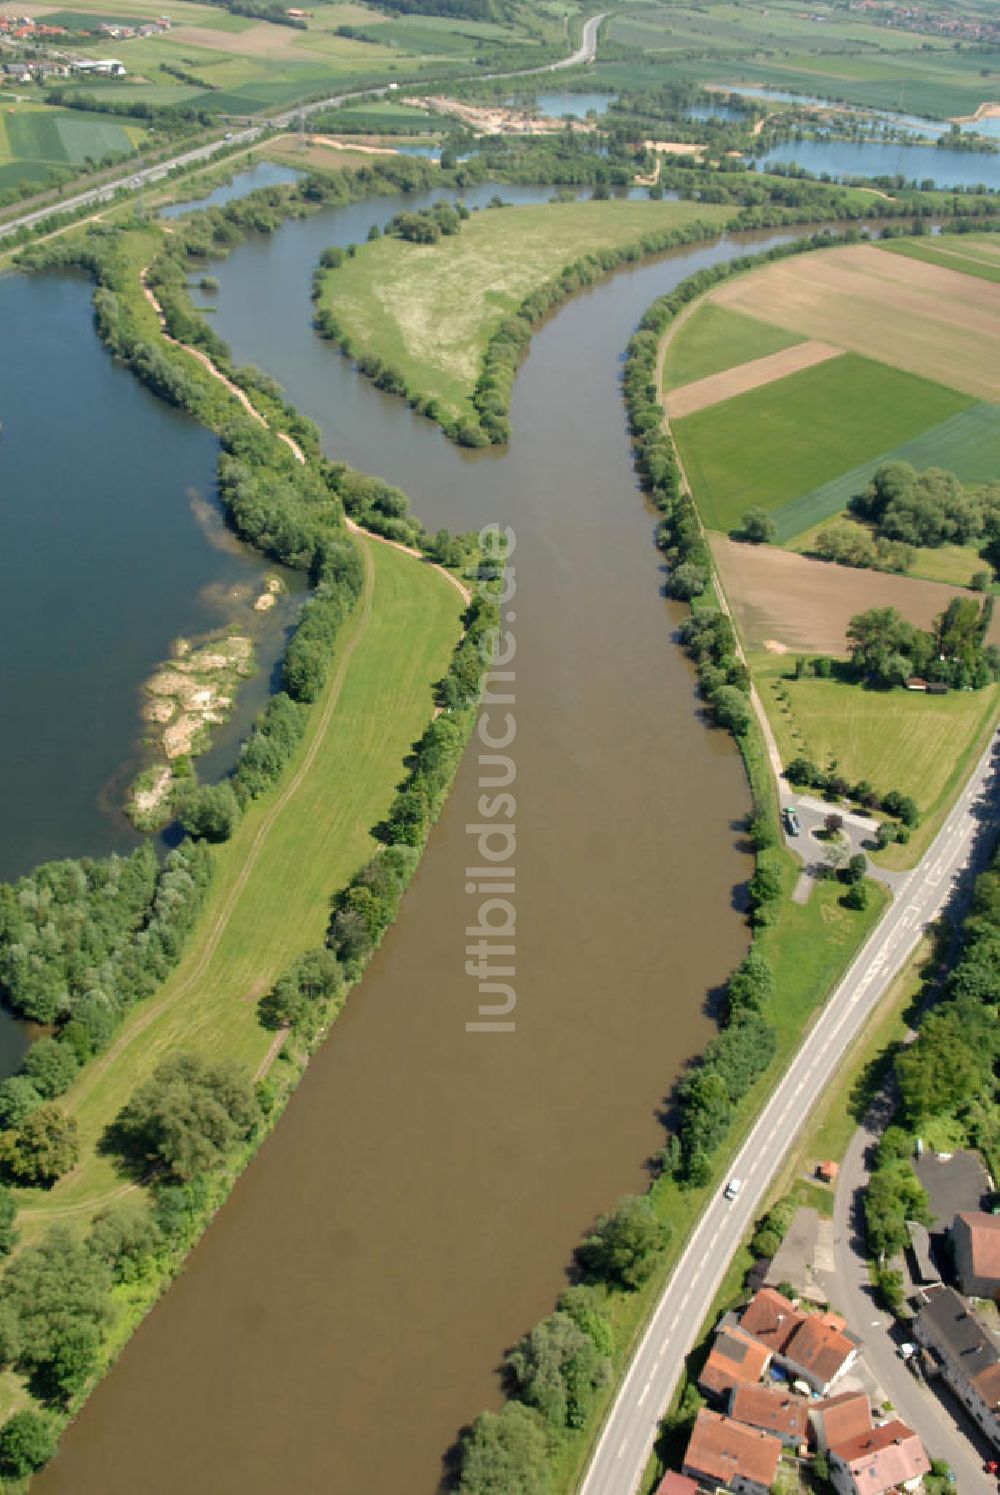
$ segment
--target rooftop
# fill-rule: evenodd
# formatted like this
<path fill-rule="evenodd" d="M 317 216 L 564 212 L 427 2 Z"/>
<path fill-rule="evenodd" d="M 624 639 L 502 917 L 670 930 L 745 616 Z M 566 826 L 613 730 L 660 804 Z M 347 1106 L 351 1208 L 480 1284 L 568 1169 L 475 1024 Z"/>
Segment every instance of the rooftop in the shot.
<path fill-rule="evenodd" d="M 1000 1412 L 1000 1361 L 981 1371 L 972 1378 L 973 1385 L 989 1408 L 995 1413 Z"/>
<path fill-rule="evenodd" d="M 804 1322 L 805 1316 L 797 1310 L 793 1303 L 782 1294 L 771 1288 L 764 1288 L 756 1294 L 741 1316 L 740 1323 L 743 1330 L 773 1353 L 782 1353 L 795 1330 Z"/>
<path fill-rule="evenodd" d="M 867 1395 L 862 1392 L 846 1392 L 810 1404 L 810 1414 L 814 1420 L 822 1419 L 826 1444 L 830 1446 L 849 1441 L 869 1431 L 872 1427 L 870 1403 Z"/>
<path fill-rule="evenodd" d="M 857 1486 L 868 1495 L 880 1495 L 930 1472 L 930 1462 L 918 1436 L 898 1419 L 831 1448 L 831 1452 L 848 1465 Z"/>
<path fill-rule="evenodd" d="M 684 1475 L 670 1470 L 657 1488 L 656 1495 L 698 1495 L 698 1487 L 695 1481 Z"/>
<path fill-rule="evenodd" d="M 799 1441 L 805 1440 L 808 1424 L 808 1403 L 805 1398 L 791 1394 L 786 1390 L 744 1385 L 735 1388 L 730 1405 L 730 1414 L 736 1421 L 772 1432 L 781 1437 L 793 1437 Z"/>
<path fill-rule="evenodd" d="M 857 1349 L 858 1341 L 843 1330 L 843 1321 L 828 1315 L 809 1315 L 796 1329 L 785 1350 L 786 1357 L 824 1384 L 832 1380 L 847 1360 Z"/>
<path fill-rule="evenodd" d="M 1000 1353 L 985 1329 L 972 1312 L 965 1300 L 952 1288 L 946 1287 L 929 1296 L 915 1318 L 918 1336 L 925 1336 L 946 1352 L 948 1356 L 959 1363 L 969 1379 L 1000 1362 Z"/>
<path fill-rule="evenodd" d="M 976 1277 L 1000 1280 L 1000 1216 L 979 1212 L 963 1212 L 956 1216 L 954 1229 L 959 1227 L 959 1221 L 967 1229 L 971 1244 L 972 1268 Z"/>
<path fill-rule="evenodd" d="M 768 1488 L 773 1484 L 783 1448 L 779 1439 L 765 1432 L 747 1427 L 727 1417 L 703 1408 L 699 1411 L 685 1457 L 684 1466 L 728 1486 L 736 1475 Z"/>
<path fill-rule="evenodd" d="M 717 1335 L 711 1351 L 697 1383 L 708 1391 L 721 1394 L 740 1384 L 752 1385 L 758 1382 L 766 1369 L 771 1351 L 747 1335 L 738 1327 L 723 1328 Z"/>

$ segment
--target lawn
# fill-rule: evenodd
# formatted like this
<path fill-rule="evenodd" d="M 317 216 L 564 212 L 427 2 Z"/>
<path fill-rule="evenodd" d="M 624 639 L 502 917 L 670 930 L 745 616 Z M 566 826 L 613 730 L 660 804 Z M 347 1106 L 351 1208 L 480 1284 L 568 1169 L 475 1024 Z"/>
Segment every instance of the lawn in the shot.
<path fill-rule="evenodd" d="M 332 310 L 358 352 L 374 353 L 400 371 L 410 387 L 439 400 L 448 411 L 465 417 L 471 410 L 469 403 L 489 336 L 503 317 L 513 311 L 527 293 L 554 277 L 564 265 L 596 250 L 637 243 L 645 236 L 698 220 L 720 224 L 731 210 L 689 203 L 612 200 L 578 202 L 487 210 L 474 213 L 458 234 L 426 247 L 388 237 L 360 246 L 356 256 L 326 277 L 321 304 Z"/>
<path fill-rule="evenodd" d="M 985 563 L 974 546 L 945 545 L 937 548 L 915 547 L 913 563 L 907 572 L 907 576 L 953 586 L 967 587 L 976 573 L 984 569 Z M 841 513 L 828 517 L 795 537 L 786 548 L 805 555 L 814 554 L 817 535 L 835 521 L 839 524 L 846 525 L 860 537 L 871 539 L 872 532 L 870 527 L 860 524 L 848 514 Z"/>
<path fill-rule="evenodd" d="M 727 532 L 738 527 L 746 510 L 755 504 L 773 512 L 846 471 L 899 446 L 971 404 L 970 398 L 939 385 L 853 354 L 848 354 L 710 407 L 673 423 L 672 431 L 706 527 Z"/>
<path fill-rule="evenodd" d="M 791 679 L 787 660 L 782 662 L 770 654 L 752 657 L 752 669 L 784 763 L 803 755 L 824 768 L 835 759 L 839 773 L 852 782 L 867 779 L 881 792 L 895 789 L 914 798 L 924 819 L 937 813 L 951 797 L 958 776 L 963 782 L 984 732 L 996 716 L 1000 686 L 992 685 L 981 691 L 954 691 L 940 698 L 900 689 L 885 692 L 868 690 L 854 684 L 813 678 Z M 779 685 L 786 700 L 778 698 Z"/>
<path fill-rule="evenodd" d="M 374 849 L 370 830 L 388 810 L 407 752 L 431 716 L 433 683 L 443 675 L 458 635 L 461 603 L 456 590 L 434 570 L 386 545 L 364 541 L 372 570 L 364 606 L 346 629 L 340 649 L 341 664 L 311 714 L 303 750 L 279 789 L 251 807 L 233 839 L 217 850 L 214 881 L 198 929 L 179 967 L 155 996 L 132 1013 L 106 1056 L 90 1065 L 65 1100 L 80 1122 L 83 1162 L 48 1194 L 23 1193 L 22 1229 L 31 1236 L 64 1210 L 83 1217 L 119 1183 L 112 1163 L 93 1150 L 102 1132 L 135 1088 L 166 1053 L 189 1047 L 215 1057 L 228 1055 L 253 1072 L 266 1055 L 273 1036 L 257 1024 L 256 1001 L 294 957 L 322 942 L 333 894 Z"/>
<path fill-rule="evenodd" d="M 716 305 L 710 300 L 704 300 L 678 329 L 668 348 L 664 364 L 663 388 L 666 392 L 747 362 L 763 357 L 806 340 L 800 335 Z"/>
<path fill-rule="evenodd" d="M 846 509 L 851 498 L 863 491 L 877 468 L 886 462 L 900 460 L 910 462 L 919 472 L 937 466 L 956 473 L 964 483 L 976 484 L 994 481 L 1000 473 L 1000 406 L 985 402 L 977 402 L 924 431 L 916 437 L 878 455 L 774 510 L 780 544 L 796 539 L 795 549 L 802 549 L 806 531 Z M 930 579 L 952 579 L 934 574 Z"/>

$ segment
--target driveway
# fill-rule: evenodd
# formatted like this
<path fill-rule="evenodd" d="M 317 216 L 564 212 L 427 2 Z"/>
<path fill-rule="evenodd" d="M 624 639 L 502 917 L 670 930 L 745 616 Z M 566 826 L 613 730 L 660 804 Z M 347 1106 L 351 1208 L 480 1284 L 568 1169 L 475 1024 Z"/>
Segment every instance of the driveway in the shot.
<path fill-rule="evenodd" d="M 785 845 L 803 861 L 803 870 L 793 897 L 798 903 L 807 901 L 813 883 L 823 872 L 827 864 L 827 850 L 830 843 L 822 838 L 827 818 L 833 812 L 842 820 L 841 843 L 848 857 L 859 853 L 866 856 L 873 841 L 878 822 L 806 794 L 795 794 L 782 779 L 779 783 L 782 811 L 790 807 L 795 809 L 801 826 L 801 833 L 797 836 L 790 836 L 783 815 L 782 826 Z M 895 895 L 901 890 L 911 875 L 909 871 L 893 871 L 874 864 L 868 859 L 868 874 L 886 885 Z"/>

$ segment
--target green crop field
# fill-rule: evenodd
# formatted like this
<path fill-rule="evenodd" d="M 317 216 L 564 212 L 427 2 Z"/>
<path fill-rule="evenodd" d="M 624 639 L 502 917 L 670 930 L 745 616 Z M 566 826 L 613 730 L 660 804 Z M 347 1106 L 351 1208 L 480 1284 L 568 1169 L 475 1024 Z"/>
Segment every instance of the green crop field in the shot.
<path fill-rule="evenodd" d="M 132 1012 L 108 1053 L 89 1067 L 64 1101 L 81 1122 L 82 1163 L 44 1198 L 29 1190 L 22 1197 L 21 1225 L 29 1238 L 67 1208 L 79 1219 L 120 1184 L 111 1161 L 94 1150 L 102 1131 L 167 1051 L 190 1047 L 212 1056 L 229 1055 L 253 1070 L 265 1056 L 273 1037 L 256 1021 L 256 1000 L 295 957 L 322 942 L 332 897 L 374 849 L 370 830 L 387 812 L 408 751 L 431 717 L 433 683 L 444 674 L 459 631 L 461 601 L 456 590 L 437 571 L 386 545 L 363 540 L 372 569 L 363 607 L 346 627 L 340 646 L 341 664 L 311 713 L 304 745 L 279 788 L 251 807 L 232 840 L 216 850 L 215 876 L 200 923 L 179 967 L 159 992 Z"/>
<path fill-rule="evenodd" d="M 438 399 L 449 412 L 465 416 L 490 333 L 527 293 L 556 276 L 562 267 L 592 251 L 635 243 L 645 236 L 695 221 L 720 222 L 730 210 L 690 203 L 611 200 L 485 210 L 473 214 L 457 234 L 426 247 L 389 237 L 361 246 L 356 256 L 326 277 L 321 304 L 332 310 L 357 351 L 374 353 L 400 371 L 410 387 Z"/>
<path fill-rule="evenodd" d="M 845 509 L 851 498 L 863 491 L 877 468 L 889 460 L 909 461 L 919 472 L 935 466 L 955 472 L 963 482 L 973 484 L 993 481 L 1000 477 L 1000 407 L 986 402 L 978 402 L 894 448 L 882 452 L 797 499 L 773 510 L 780 543 L 786 543 Z"/>
<path fill-rule="evenodd" d="M 992 685 L 981 691 L 954 691 L 939 698 L 905 690 L 876 691 L 834 680 L 789 678 L 789 667 L 768 654 L 752 658 L 752 669 L 784 763 L 803 755 L 822 765 L 834 759 L 842 776 L 853 782 L 866 779 L 883 792 L 893 788 L 914 797 L 923 818 L 938 814 L 950 799 L 956 783 L 962 781 L 998 708 L 1000 686 Z M 780 683 L 788 704 L 780 702 L 775 687 Z"/>
<path fill-rule="evenodd" d="M 989 235 L 942 235 L 928 242 L 921 238 L 881 243 L 879 247 L 888 251 L 996 283 L 1000 281 L 1000 245 L 994 243 Z"/>
<path fill-rule="evenodd" d="M 668 346 L 663 371 L 663 389 L 668 391 L 749 361 L 763 357 L 806 340 L 797 334 L 704 300 L 678 329 Z"/>
<path fill-rule="evenodd" d="M 8 147 L 14 159 L 81 165 L 88 157 L 97 160 L 110 153 L 125 155 L 133 150 L 133 138 L 123 123 L 96 114 L 91 115 L 71 110 L 34 110 L 8 115 L 5 124 Z"/>
<path fill-rule="evenodd" d="M 843 473 L 879 457 L 971 405 L 972 399 L 942 386 L 850 353 L 672 422 L 672 430 L 704 522 L 709 528 L 728 531 L 738 526 L 747 508 L 758 505 L 774 512 Z"/>

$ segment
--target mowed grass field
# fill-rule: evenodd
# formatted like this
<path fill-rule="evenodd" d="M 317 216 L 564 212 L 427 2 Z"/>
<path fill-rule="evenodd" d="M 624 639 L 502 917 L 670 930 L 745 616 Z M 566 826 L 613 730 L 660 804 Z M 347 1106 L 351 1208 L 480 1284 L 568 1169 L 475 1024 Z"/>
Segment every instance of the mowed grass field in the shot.
<path fill-rule="evenodd" d="M 721 224 L 729 209 L 690 203 L 610 200 L 484 210 L 473 214 L 457 234 L 426 247 L 388 237 L 360 246 L 356 255 L 326 277 L 321 304 L 332 310 L 358 352 L 373 353 L 402 372 L 411 388 L 438 399 L 451 413 L 466 415 L 489 337 L 501 319 L 515 309 L 526 294 L 554 277 L 566 265 L 591 251 L 637 243 L 645 236 L 698 220 Z"/>
<path fill-rule="evenodd" d="M 747 509 L 757 505 L 773 512 L 821 485 L 832 476 L 857 467 L 949 418 L 973 402 L 961 393 L 850 353 L 674 421 L 671 428 L 706 527 L 727 532 L 738 527 Z"/>
<path fill-rule="evenodd" d="M 788 664 L 769 654 L 751 656 L 752 672 L 785 765 L 800 754 L 823 766 L 835 759 L 839 772 L 852 782 L 867 778 L 882 793 L 893 788 L 913 797 L 921 811 L 921 823 L 905 847 L 894 847 L 879 859 L 887 865 L 912 866 L 932 839 L 957 790 L 984 749 L 997 718 L 1000 685 L 936 697 L 898 689 L 882 693 L 834 680 L 788 679 Z"/>
<path fill-rule="evenodd" d="M 798 334 L 718 305 L 709 298 L 700 303 L 678 328 L 668 347 L 663 368 L 663 390 L 669 391 L 724 371 L 732 367 L 764 357 L 806 340 Z"/>
<path fill-rule="evenodd" d="M 128 156 L 146 137 L 146 129 L 137 121 L 116 119 L 97 113 L 54 108 L 31 102 L 4 103 L 0 110 L 0 191 L 26 183 L 42 185 L 64 178 L 89 159 L 96 162 L 108 155 Z"/>
<path fill-rule="evenodd" d="M 340 663 L 311 715 L 303 747 L 278 789 L 250 808 L 232 840 L 216 850 L 215 877 L 201 919 L 179 968 L 151 1000 L 135 1009 L 105 1056 L 90 1066 L 64 1099 L 81 1126 L 82 1162 L 43 1198 L 35 1190 L 22 1193 L 21 1230 L 27 1239 L 61 1215 L 83 1218 L 122 1183 L 111 1161 L 94 1151 L 102 1132 L 134 1090 L 167 1053 L 190 1047 L 212 1057 L 229 1056 L 254 1073 L 274 1038 L 257 1023 L 256 1002 L 293 958 L 322 942 L 333 895 L 374 850 L 369 830 L 385 815 L 403 771 L 403 759 L 432 716 L 434 682 L 443 675 L 460 631 L 461 597 L 440 573 L 385 544 L 362 540 L 370 577 L 365 597 L 345 631 L 338 652 Z"/>

